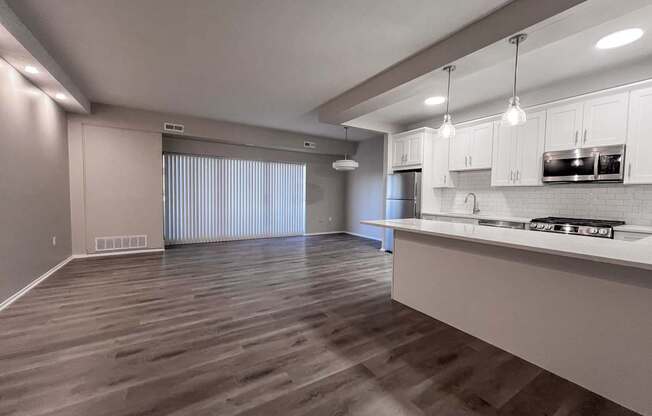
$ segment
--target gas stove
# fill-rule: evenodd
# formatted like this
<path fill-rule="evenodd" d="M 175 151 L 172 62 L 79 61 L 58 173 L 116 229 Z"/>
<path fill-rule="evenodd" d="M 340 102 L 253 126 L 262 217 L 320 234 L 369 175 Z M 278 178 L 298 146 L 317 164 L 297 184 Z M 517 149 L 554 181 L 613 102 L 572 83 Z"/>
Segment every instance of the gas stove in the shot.
<path fill-rule="evenodd" d="M 613 227 L 626 224 L 624 221 L 615 221 L 588 219 L 555 217 L 546 217 L 532 219 L 529 225 L 529 229 L 535 231 L 552 232 L 556 233 L 569 234 L 606 238 L 613 238 Z"/>

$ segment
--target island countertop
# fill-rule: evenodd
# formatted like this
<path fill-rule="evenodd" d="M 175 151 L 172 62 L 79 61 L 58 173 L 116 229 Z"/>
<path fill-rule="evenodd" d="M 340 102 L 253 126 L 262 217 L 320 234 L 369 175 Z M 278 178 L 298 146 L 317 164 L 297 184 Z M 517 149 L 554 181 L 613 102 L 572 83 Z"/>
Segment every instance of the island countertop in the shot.
<path fill-rule="evenodd" d="M 417 219 L 399 219 L 395 220 L 367 220 L 360 223 L 410 232 L 495 245 L 594 261 L 638 268 L 652 270 L 652 238 L 646 238 L 635 242 L 580 236 L 491 227 L 471 224 L 456 223 Z"/>

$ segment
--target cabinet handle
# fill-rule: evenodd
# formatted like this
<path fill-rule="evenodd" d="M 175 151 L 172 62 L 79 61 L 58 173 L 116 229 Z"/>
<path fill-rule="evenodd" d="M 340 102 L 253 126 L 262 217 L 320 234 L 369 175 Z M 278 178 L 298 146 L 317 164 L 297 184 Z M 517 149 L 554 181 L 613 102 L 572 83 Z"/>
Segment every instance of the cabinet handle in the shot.
<path fill-rule="evenodd" d="M 631 161 L 628 165 L 628 178 L 631 178 L 632 169 L 632 165 Z"/>
<path fill-rule="evenodd" d="M 443 177 L 443 181 L 445 185 L 446 184 L 447 178 L 445 174 Z"/>
<path fill-rule="evenodd" d="M 516 173 L 516 179 L 514 180 L 519 181 L 520 179 L 520 170 L 517 170 Z"/>
<path fill-rule="evenodd" d="M 576 130 L 575 135 L 575 143 L 576 147 L 578 143 L 578 138 L 579 132 L 580 131 Z"/>
<path fill-rule="evenodd" d="M 510 170 L 510 182 L 513 182 L 514 171 L 512 170 Z"/>
<path fill-rule="evenodd" d="M 583 138 L 583 143 L 586 143 L 587 141 L 587 129 L 584 129 Z"/>
<path fill-rule="evenodd" d="M 468 167 L 468 156 L 465 156 L 465 167 Z"/>
<path fill-rule="evenodd" d="M 469 155 L 469 166 L 473 167 L 472 166 L 472 156 Z"/>

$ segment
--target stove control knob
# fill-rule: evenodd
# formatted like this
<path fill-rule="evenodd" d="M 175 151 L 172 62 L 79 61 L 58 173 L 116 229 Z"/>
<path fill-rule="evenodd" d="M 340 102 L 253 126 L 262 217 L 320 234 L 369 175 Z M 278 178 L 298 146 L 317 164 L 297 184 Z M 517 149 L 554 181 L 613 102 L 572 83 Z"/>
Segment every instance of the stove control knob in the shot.
<path fill-rule="evenodd" d="M 609 232 L 609 230 L 605 228 L 601 229 L 599 231 L 600 236 L 601 235 L 607 235 Z"/>
<path fill-rule="evenodd" d="M 593 228 L 589 228 L 588 231 L 590 234 L 594 234 L 598 233 L 598 230 L 597 229 L 592 227 Z M 602 230 L 599 231 L 602 233 Z"/>
<path fill-rule="evenodd" d="M 546 227 L 545 226 L 544 224 L 537 224 L 537 229 L 542 230 Z"/>
<path fill-rule="evenodd" d="M 545 229 L 549 231 L 552 230 L 553 230 L 554 226 L 553 224 L 546 224 L 545 227 Z"/>
<path fill-rule="evenodd" d="M 537 228 L 537 223 L 530 223 L 529 226 L 530 228 L 535 229 Z"/>

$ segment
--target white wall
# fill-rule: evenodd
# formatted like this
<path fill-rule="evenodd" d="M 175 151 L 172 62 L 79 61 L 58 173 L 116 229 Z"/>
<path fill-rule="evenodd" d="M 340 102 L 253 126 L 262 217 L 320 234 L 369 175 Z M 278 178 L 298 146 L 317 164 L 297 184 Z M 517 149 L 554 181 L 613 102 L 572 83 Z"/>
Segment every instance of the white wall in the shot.
<path fill-rule="evenodd" d="M 54 101 L 28 81 L 5 61 L 0 58 L 0 122 L 2 129 L 0 136 L 0 302 L 24 287 L 71 254 L 67 138 L 65 113 Z M 56 236 L 56 247 L 52 243 L 52 238 Z"/>
<path fill-rule="evenodd" d="M 465 172 L 459 173 L 457 179 L 457 187 L 453 189 L 436 190 L 432 194 L 438 194 L 437 200 L 439 204 L 432 207 L 436 211 L 462 211 L 467 212 L 471 210 L 471 202 L 464 204 L 464 196 L 471 191 L 477 194 L 481 213 L 524 217 L 563 216 L 623 220 L 630 224 L 645 225 L 652 225 L 652 185 L 642 185 L 626 186 L 622 184 L 575 184 L 549 185 L 538 187 L 494 188 L 490 186 L 491 172 L 487 171 Z"/>
<path fill-rule="evenodd" d="M 383 218 L 384 192 L 383 158 L 384 148 L 384 136 L 379 136 L 359 143 L 358 148 L 353 157 L 360 165 L 355 171 L 347 173 L 346 188 L 346 231 L 376 239 L 381 240 L 383 235 L 381 228 L 360 224 L 360 220 L 379 219 Z"/>

